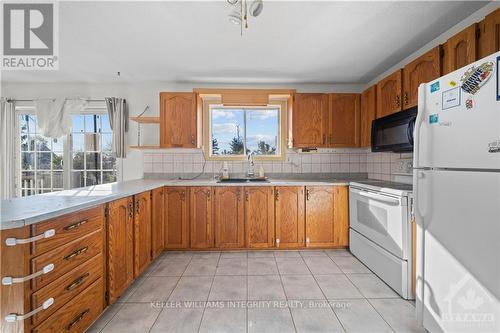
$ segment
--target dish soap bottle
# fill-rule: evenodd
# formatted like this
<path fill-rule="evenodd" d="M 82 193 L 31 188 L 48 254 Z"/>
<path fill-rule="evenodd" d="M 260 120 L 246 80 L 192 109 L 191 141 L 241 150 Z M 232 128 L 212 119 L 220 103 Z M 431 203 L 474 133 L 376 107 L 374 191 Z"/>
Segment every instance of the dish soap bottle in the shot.
<path fill-rule="evenodd" d="M 263 166 L 261 165 L 259 169 L 259 174 L 258 172 L 259 178 L 265 178 L 265 172 Z"/>
<path fill-rule="evenodd" d="M 226 162 L 223 163 L 222 175 L 222 179 L 229 179 L 229 172 L 228 163 Z"/>

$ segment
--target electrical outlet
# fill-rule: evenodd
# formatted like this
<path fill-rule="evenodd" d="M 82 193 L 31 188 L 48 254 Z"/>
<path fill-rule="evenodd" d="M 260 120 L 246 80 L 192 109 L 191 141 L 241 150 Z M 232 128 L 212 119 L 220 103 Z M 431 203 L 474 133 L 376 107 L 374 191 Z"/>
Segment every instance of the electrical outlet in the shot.
<path fill-rule="evenodd" d="M 409 160 L 405 160 L 404 167 L 404 172 L 410 174 L 413 172 L 413 160 L 411 159 L 407 159 Z"/>

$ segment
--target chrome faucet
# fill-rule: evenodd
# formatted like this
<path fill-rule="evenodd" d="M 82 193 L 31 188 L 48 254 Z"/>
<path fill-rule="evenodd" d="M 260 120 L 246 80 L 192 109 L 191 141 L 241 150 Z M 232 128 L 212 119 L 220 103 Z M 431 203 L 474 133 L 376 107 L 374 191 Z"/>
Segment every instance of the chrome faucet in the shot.
<path fill-rule="evenodd" d="M 247 177 L 255 177 L 254 164 L 253 155 L 254 153 L 252 152 L 250 153 L 249 153 L 247 157 L 248 163 L 247 173 Z"/>

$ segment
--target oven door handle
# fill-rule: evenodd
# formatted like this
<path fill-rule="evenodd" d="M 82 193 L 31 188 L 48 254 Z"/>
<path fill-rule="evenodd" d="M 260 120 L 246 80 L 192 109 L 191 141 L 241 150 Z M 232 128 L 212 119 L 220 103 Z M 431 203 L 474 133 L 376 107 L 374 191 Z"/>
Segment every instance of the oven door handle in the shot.
<path fill-rule="evenodd" d="M 382 202 L 395 205 L 400 205 L 400 200 L 395 198 L 390 198 L 386 196 L 381 195 L 368 192 L 360 191 L 356 194 Z"/>

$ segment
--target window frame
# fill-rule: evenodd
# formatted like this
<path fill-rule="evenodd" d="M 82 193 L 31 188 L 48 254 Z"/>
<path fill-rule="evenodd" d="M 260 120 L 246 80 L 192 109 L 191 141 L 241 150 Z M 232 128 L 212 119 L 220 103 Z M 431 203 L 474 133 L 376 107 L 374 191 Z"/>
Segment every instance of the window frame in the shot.
<path fill-rule="evenodd" d="M 18 102 L 15 106 L 15 121 L 14 123 L 16 136 L 15 141 L 14 168 L 15 170 L 14 175 L 15 185 L 14 192 L 17 197 L 21 197 L 22 195 L 23 187 L 21 183 L 22 179 L 22 170 L 21 166 L 22 160 L 21 142 L 20 131 L 20 116 L 26 114 L 35 115 L 35 107 L 33 102 Z M 71 173 L 73 169 L 72 152 L 71 142 L 73 132 L 60 138 L 63 145 L 63 166 L 62 170 L 63 176 L 63 185 L 62 190 L 67 190 L 81 188 L 83 187 L 71 187 Z M 108 115 L 104 101 L 100 101 L 96 102 L 92 101 L 85 108 L 85 109 L 78 112 L 72 111 L 70 116 L 77 115 Z M 122 164 L 120 159 L 116 158 L 115 169 L 116 177 L 116 181 L 121 181 L 121 168 Z M 35 186 L 34 195 L 42 194 L 47 192 L 38 193 L 36 185 Z M 41 170 L 33 169 L 35 173 Z M 53 190 L 52 184 L 51 180 L 51 190 Z M 61 188 L 57 187 L 57 192 Z M 100 153 L 102 154 L 102 146 Z M 52 172 L 52 164 L 50 170 Z M 70 160 L 70 163 L 65 162 Z M 101 147 L 102 145 L 102 138 L 101 140 Z M 101 157 L 101 164 L 102 162 L 102 156 Z M 84 171 L 85 169 L 80 170 Z M 91 186 L 95 185 L 87 185 Z"/>
<path fill-rule="evenodd" d="M 247 161 L 247 155 L 211 155 L 211 132 L 212 126 L 211 111 L 213 108 L 244 109 L 248 110 L 253 109 L 261 110 L 268 108 L 278 109 L 278 117 L 279 121 L 278 132 L 279 154 L 275 155 L 253 155 L 254 161 L 284 161 L 286 158 L 286 152 L 288 139 L 287 122 L 289 111 L 288 104 L 289 96 L 285 96 L 269 99 L 268 105 L 243 105 L 223 105 L 220 98 L 213 98 L 201 99 L 203 107 L 202 106 L 203 129 L 203 143 L 205 158 L 206 160 L 217 161 Z M 246 122 L 245 124 L 245 132 L 246 134 Z"/>

